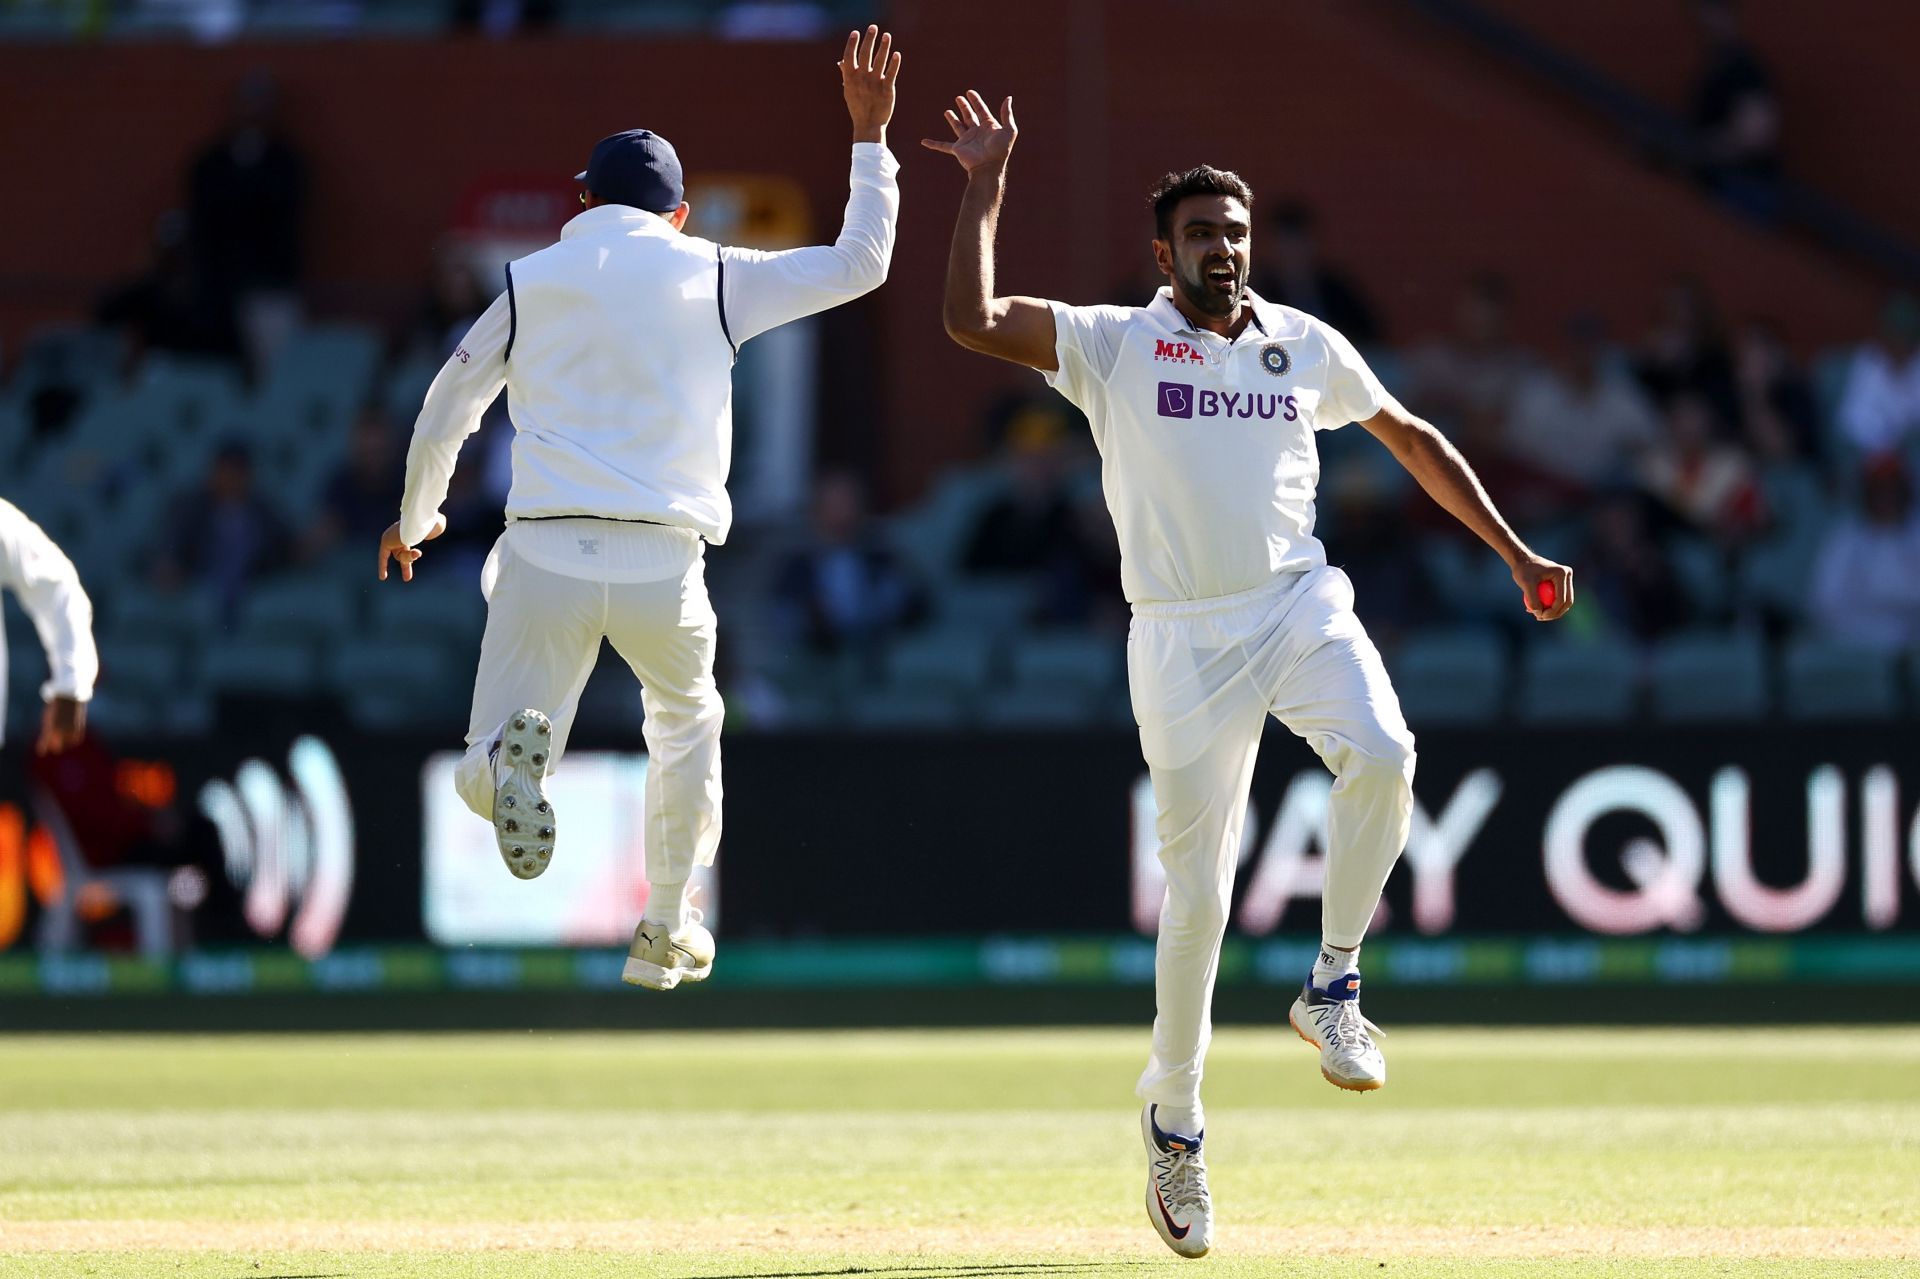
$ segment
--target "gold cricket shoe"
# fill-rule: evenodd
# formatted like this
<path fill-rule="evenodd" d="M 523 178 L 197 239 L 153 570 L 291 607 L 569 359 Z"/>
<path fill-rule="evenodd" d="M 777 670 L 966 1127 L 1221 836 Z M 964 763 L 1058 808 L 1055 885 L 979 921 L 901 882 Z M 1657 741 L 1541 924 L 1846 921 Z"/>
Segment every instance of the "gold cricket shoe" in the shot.
<path fill-rule="evenodd" d="M 672 933 L 666 925 L 643 920 L 636 928 L 622 975 L 624 983 L 670 991 L 682 981 L 702 981 L 711 974 L 716 945 L 711 932 L 702 925 L 700 911 L 694 909 L 687 927 Z"/>

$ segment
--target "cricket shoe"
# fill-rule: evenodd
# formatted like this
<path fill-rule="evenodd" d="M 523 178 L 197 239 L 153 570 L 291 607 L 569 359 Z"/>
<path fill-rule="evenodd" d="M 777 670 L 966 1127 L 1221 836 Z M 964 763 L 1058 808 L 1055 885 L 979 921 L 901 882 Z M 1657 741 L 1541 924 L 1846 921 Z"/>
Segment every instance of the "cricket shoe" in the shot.
<path fill-rule="evenodd" d="M 1182 1257 L 1199 1258 L 1211 1250 L 1213 1221 L 1201 1135 L 1190 1136 L 1162 1131 L 1155 1120 L 1157 1107 L 1149 1103 L 1142 1111 L 1142 1130 L 1150 1161 L 1145 1199 L 1149 1219 L 1167 1246 Z"/>
<path fill-rule="evenodd" d="M 1335 1086 L 1352 1091 L 1371 1091 L 1385 1086 L 1386 1069 L 1383 1055 L 1371 1036 L 1385 1033 L 1359 1012 L 1360 974 L 1355 970 L 1335 980 L 1327 990 L 1316 988 L 1310 978 L 1290 1008 L 1289 1021 L 1300 1037 L 1320 1050 L 1322 1075 Z"/>
<path fill-rule="evenodd" d="M 666 925 L 643 920 L 636 928 L 622 975 L 624 983 L 670 991 L 682 981 L 702 981 L 711 974 L 716 946 L 711 932 L 702 925 L 700 911 L 694 909 L 688 924 L 681 931 L 671 932 Z"/>
<path fill-rule="evenodd" d="M 538 710 L 526 709 L 506 719 L 492 750 L 492 768 L 495 784 L 493 819 L 499 852 L 514 876 L 529 880 L 541 875 L 551 862 L 557 822 L 543 783 L 549 770 L 552 735 L 549 719 Z"/>

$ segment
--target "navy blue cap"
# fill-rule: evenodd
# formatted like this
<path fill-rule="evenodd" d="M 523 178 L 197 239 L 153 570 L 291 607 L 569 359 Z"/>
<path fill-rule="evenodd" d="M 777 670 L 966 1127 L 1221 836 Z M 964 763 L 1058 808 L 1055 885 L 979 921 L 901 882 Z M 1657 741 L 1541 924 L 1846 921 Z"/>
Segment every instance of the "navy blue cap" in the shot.
<path fill-rule="evenodd" d="M 665 139 L 644 128 L 612 134 L 596 143 L 585 171 L 575 176 L 600 200 L 659 213 L 671 212 L 683 201 L 684 187 L 681 165 L 673 146 Z"/>

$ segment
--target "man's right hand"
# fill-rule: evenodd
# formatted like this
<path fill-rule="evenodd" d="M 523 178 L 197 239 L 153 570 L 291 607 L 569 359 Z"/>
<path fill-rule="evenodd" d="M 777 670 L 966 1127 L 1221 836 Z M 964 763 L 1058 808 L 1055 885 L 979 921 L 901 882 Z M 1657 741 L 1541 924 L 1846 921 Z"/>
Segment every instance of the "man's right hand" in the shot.
<path fill-rule="evenodd" d="M 893 114 L 901 55 L 892 51 L 892 36 L 871 24 L 864 32 L 850 32 L 839 67 L 846 104 L 854 126 L 853 141 L 885 144 L 885 128 Z"/>
<path fill-rule="evenodd" d="M 954 136 L 951 142 L 923 138 L 922 146 L 954 156 L 970 176 L 977 170 L 1005 166 L 1018 133 L 1011 96 L 1004 98 L 1001 113 L 1005 120 L 996 119 L 978 92 L 970 89 L 966 95 L 955 98 L 957 110 L 948 110 L 944 114 Z"/>

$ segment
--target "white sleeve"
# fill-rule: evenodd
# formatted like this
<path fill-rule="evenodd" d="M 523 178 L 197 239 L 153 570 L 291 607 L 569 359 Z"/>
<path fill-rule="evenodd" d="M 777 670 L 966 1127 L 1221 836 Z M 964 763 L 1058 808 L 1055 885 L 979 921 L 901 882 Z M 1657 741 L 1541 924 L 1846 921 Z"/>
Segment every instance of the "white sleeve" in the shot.
<path fill-rule="evenodd" d="M 899 205 L 898 162 L 883 143 L 855 143 L 852 147 L 850 194 L 839 236 L 833 244 L 774 252 L 731 247 L 721 247 L 722 308 L 729 337 L 736 348 L 751 338 L 786 323 L 855 299 L 877 288 L 886 279 L 895 240 Z"/>
<path fill-rule="evenodd" d="M 418 546 L 430 530 L 446 497 L 461 443 L 479 427 L 482 416 L 505 384 L 507 349 L 513 321 L 510 291 L 498 297 L 474 324 L 432 382 L 416 423 L 406 461 L 405 484 L 400 514 L 401 536 L 408 546 Z"/>
<path fill-rule="evenodd" d="M 91 700 L 98 673 L 98 658 L 92 633 L 92 607 L 70 560 L 39 526 L 10 504 L 0 501 L 0 584 L 12 589 L 33 622 L 47 655 L 51 676 L 41 691 L 43 698 L 66 697 L 81 701 Z"/>
<path fill-rule="evenodd" d="M 1057 371 L 1041 371 L 1048 384 L 1090 416 L 1116 365 L 1125 334 L 1135 312 L 1130 308 L 1110 305 L 1079 307 L 1049 300 L 1055 323 Z"/>
<path fill-rule="evenodd" d="M 1334 430 L 1353 422 L 1366 420 L 1377 414 L 1387 401 L 1387 393 L 1361 355 L 1345 337 L 1334 328 L 1316 320 L 1314 324 L 1324 340 L 1328 354 L 1326 389 L 1314 419 L 1315 430 Z"/>

